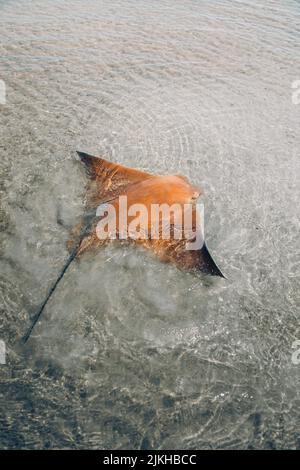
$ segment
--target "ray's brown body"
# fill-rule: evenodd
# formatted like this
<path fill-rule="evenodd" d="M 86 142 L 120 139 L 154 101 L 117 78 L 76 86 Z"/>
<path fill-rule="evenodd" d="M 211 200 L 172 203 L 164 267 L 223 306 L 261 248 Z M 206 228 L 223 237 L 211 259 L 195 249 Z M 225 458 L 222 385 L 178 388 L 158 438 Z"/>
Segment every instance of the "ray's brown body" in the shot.
<path fill-rule="evenodd" d="M 103 202 L 113 204 L 118 218 L 122 210 L 119 204 L 119 196 L 127 196 L 127 207 L 139 203 L 146 207 L 148 213 L 152 204 L 166 204 L 171 207 L 174 203 L 181 207 L 189 203 L 194 203 L 201 193 L 200 189 L 190 184 L 186 178 L 181 176 L 157 176 L 137 170 L 128 168 L 78 151 L 78 154 L 85 165 L 90 179 L 88 184 L 86 202 L 88 213 L 81 223 L 73 231 L 73 237 L 69 241 L 68 245 L 71 252 L 56 280 L 50 288 L 46 297 L 34 316 L 30 326 L 22 339 L 25 344 L 30 337 L 45 308 L 74 259 L 86 251 L 95 250 L 106 242 L 98 238 L 96 230 L 97 224 L 96 210 Z M 161 260 L 171 262 L 180 268 L 188 270 L 198 270 L 208 274 L 224 277 L 219 269 L 212 259 L 204 242 L 202 249 L 194 250 L 186 250 L 186 238 L 177 239 L 173 236 L 169 239 L 145 237 L 139 239 L 134 239 L 134 243 L 141 245 L 155 253 Z M 166 222 L 173 231 L 183 228 L 178 223 L 174 213 L 169 213 L 169 219 L 159 219 L 159 231 Z M 195 204 L 192 208 L 192 232 L 196 227 L 196 207 Z M 123 232 L 124 228 L 120 222 L 117 228 L 117 234 Z M 155 221 L 147 218 L 147 230 Z"/>
<path fill-rule="evenodd" d="M 87 189 L 86 204 L 88 210 L 96 210 L 99 205 L 109 202 L 115 207 L 118 222 L 120 209 L 119 202 L 119 196 L 127 196 L 128 207 L 137 203 L 145 205 L 150 215 L 151 204 L 166 204 L 171 207 L 174 203 L 183 209 L 185 204 L 195 203 L 203 191 L 188 182 L 187 178 L 178 175 L 170 176 L 158 176 L 110 162 L 102 158 L 95 157 L 78 151 L 79 156 L 86 167 L 89 178 Z M 134 240 L 134 243 L 150 250 L 163 261 L 171 262 L 180 268 L 191 271 L 198 270 L 209 274 L 222 276 L 221 272 L 212 259 L 205 244 L 198 250 L 186 250 L 187 239 L 183 238 L 179 239 L 172 237 L 166 240 L 161 237 L 154 239 L 150 236 Z M 97 249 L 106 242 L 98 238 L 96 231 L 97 218 L 89 231 L 83 238 L 78 249 L 77 256 L 80 256 L 83 252 Z M 196 229 L 196 205 L 192 206 L 193 231 Z M 168 221 L 164 220 L 174 229 L 174 213 Z M 82 223 L 74 231 L 74 240 L 80 231 Z M 117 233 L 121 232 L 124 227 L 117 225 Z M 149 228 L 155 221 L 149 217 Z M 72 248 L 72 239 L 68 245 Z M 160 219 L 160 228 L 163 223 Z M 130 224 L 130 216 L 127 220 Z"/>

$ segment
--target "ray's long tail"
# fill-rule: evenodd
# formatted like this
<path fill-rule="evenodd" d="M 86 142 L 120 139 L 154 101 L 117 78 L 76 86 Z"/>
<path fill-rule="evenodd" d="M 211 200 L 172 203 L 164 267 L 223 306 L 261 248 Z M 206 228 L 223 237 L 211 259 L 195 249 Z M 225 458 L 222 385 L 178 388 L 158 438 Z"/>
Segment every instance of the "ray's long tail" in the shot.
<path fill-rule="evenodd" d="M 83 240 L 89 232 L 93 224 L 95 217 L 95 213 L 85 216 L 86 222 L 83 227 L 83 229 L 77 242 L 65 264 L 62 269 L 58 277 L 51 287 L 44 301 L 35 315 L 31 324 L 28 330 L 22 339 L 23 343 L 26 343 L 30 337 L 32 332 L 33 331 L 43 312 L 50 299 L 54 293 L 58 285 L 64 276 L 68 269 L 71 264 L 76 257 L 78 253 L 80 247 Z"/>

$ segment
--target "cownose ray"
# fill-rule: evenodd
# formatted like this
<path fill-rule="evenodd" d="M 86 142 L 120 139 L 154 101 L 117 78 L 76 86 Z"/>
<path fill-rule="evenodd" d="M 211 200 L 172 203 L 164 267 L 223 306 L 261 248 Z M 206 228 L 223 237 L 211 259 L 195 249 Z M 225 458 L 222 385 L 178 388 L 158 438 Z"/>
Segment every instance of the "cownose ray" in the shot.
<path fill-rule="evenodd" d="M 179 175 L 165 176 L 155 175 L 135 169 L 130 168 L 81 152 L 77 152 L 86 169 L 89 178 L 86 194 L 86 213 L 79 224 L 72 230 L 72 237 L 68 243 L 70 255 L 58 277 L 50 289 L 44 301 L 35 315 L 31 325 L 23 339 L 25 343 L 29 338 L 45 307 L 73 260 L 80 257 L 84 252 L 97 250 L 102 245 L 116 238 L 124 238 L 124 228 L 121 224 L 119 216 L 121 211 L 120 196 L 127 196 L 127 207 L 137 204 L 142 204 L 147 210 L 147 214 L 151 213 L 150 206 L 164 204 L 175 207 L 184 208 L 186 204 L 192 206 L 192 226 L 194 234 L 197 209 L 195 204 L 202 191 L 190 183 L 186 177 Z M 162 261 L 171 262 L 179 268 L 188 271 L 199 271 L 214 276 L 224 277 L 222 273 L 212 258 L 204 241 L 199 249 L 186 250 L 186 244 L 187 240 L 184 235 L 180 237 L 175 237 L 176 225 L 173 213 L 169 213 L 169 220 L 160 219 L 158 236 L 142 236 L 138 238 L 130 239 L 130 235 L 127 231 L 128 238 L 136 244 L 150 250 Z M 96 209 L 109 203 L 114 207 L 117 217 L 116 234 L 105 240 L 99 239 L 96 228 L 99 220 Z M 164 240 L 160 235 L 165 222 L 170 228 L 170 237 Z M 147 233 L 151 233 L 150 229 L 156 221 L 150 217 L 147 221 Z M 134 217 L 127 214 L 127 227 Z M 181 234 L 183 229 L 179 227 Z M 119 236 L 122 232 L 123 236 Z"/>

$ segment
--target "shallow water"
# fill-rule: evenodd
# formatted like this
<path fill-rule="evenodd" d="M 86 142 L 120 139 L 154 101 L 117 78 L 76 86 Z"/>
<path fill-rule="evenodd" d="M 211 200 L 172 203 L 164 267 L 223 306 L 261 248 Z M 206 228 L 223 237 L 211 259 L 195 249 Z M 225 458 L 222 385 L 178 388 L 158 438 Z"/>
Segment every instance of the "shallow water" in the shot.
<path fill-rule="evenodd" d="M 1 339 L 7 343 L 7 365 L 0 365 L 1 383 L 0 448 L 184 448 L 300 448 L 299 423 L 300 365 L 292 363 L 293 343 L 299 336 L 299 190 L 300 106 L 292 103 L 292 82 L 300 80 L 299 27 L 300 3 L 296 1 L 170 1 L 11 1 L 0 1 L 0 78 L 6 82 L 6 105 L 0 105 L 1 253 Z M 74 156 L 77 149 L 104 156 L 111 160 L 156 173 L 183 173 L 205 190 L 206 237 L 209 247 L 228 279 L 211 279 L 186 274 L 169 265 L 163 265 L 142 251 L 111 246 L 72 265 L 56 292 L 26 347 L 19 344 L 36 310 L 67 257 L 65 245 L 71 227 L 82 214 L 86 175 Z"/>

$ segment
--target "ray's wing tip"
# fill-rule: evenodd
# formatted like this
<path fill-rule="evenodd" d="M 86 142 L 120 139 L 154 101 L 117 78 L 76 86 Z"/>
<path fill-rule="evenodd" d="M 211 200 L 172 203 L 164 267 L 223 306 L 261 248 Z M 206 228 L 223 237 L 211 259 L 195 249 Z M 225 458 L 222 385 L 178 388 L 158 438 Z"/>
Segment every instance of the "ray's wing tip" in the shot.
<path fill-rule="evenodd" d="M 215 272 L 212 273 L 212 275 L 220 277 L 226 280 L 228 280 L 228 279 L 221 271 L 217 266 L 217 270 L 216 268 Z"/>
<path fill-rule="evenodd" d="M 227 279 L 225 275 L 223 274 L 218 266 L 213 259 L 209 251 L 205 242 L 204 243 L 201 251 L 204 263 L 204 267 L 203 271 L 210 275 L 215 276 L 221 277 L 222 278 Z"/>
<path fill-rule="evenodd" d="M 83 161 L 88 158 L 90 158 L 93 156 L 91 155 L 81 151 L 76 150 L 76 152 L 80 160 Z"/>
<path fill-rule="evenodd" d="M 224 279 L 227 280 L 227 278 L 222 272 L 218 266 L 217 266 L 215 262 L 213 262 L 213 264 L 209 266 L 208 265 L 204 271 L 205 273 L 211 276 L 219 277 Z"/>
<path fill-rule="evenodd" d="M 77 150 L 76 153 L 77 153 L 76 160 L 77 160 L 85 166 L 85 169 L 88 176 L 93 179 L 95 178 L 97 171 L 96 169 L 98 164 L 100 163 L 100 159 L 99 161 L 98 158 L 87 153 L 83 152 Z"/>

